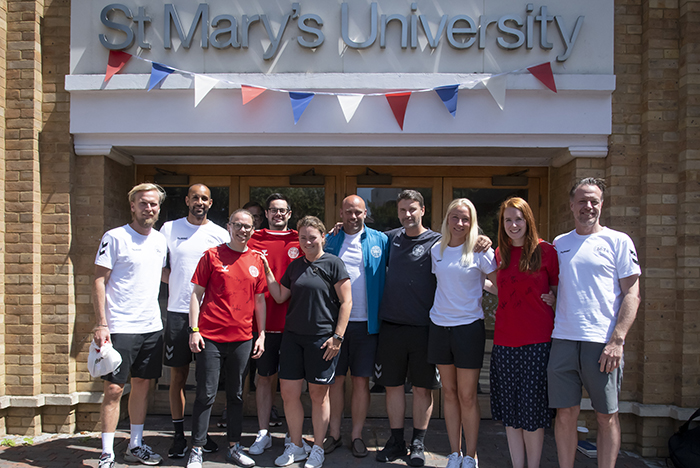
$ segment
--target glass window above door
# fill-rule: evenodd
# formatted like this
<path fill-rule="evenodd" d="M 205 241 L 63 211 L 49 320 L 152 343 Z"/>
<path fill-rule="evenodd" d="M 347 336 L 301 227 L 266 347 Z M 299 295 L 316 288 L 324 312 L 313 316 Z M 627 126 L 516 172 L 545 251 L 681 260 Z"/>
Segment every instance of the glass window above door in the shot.
<path fill-rule="evenodd" d="M 423 220 L 423 225 L 427 228 L 431 228 L 431 220 L 432 188 L 395 187 L 384 188 L 370 187 L 357 187 L 357 193 L 365 202 L 368 211 L 366 223 L 369 227 L 381 231 L 387 231 L 401 226 L 398 217 L 396 200 L 399 194 L 404 190 L 409 188 L 417 191 L 421 193 L 423 197 L 426 210 Z"/>

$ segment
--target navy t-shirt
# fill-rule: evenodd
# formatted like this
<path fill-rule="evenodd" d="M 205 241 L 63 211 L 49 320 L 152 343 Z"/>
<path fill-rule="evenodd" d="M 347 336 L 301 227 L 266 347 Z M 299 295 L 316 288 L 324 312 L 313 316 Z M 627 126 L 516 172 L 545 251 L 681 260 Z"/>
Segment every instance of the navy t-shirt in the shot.
<path fill-rule="evenodd" d="M 279 283 L 289 289 L 291 293 L 286 317 L 285 330 L 301 335 L 323 336 L 333 334 L 336 328 L 339 312 L 339 308 L 336 302 L 337 296 L 333 286 L 340 281 L 349 277 L 343 261 L 336 256 L 325 252 L 322 257 L 313 262 L 308 262 L 305 257 L 298 258 L 291 263 Z"/>
<path fill-rule="evenodd" d="M 431 270 L 431 247 L 441 239 L 441 235 L 431 230 L 426 231 L 416 237 L 407 236 L 403 227 L 386 232 L 389 239 L 389 251 L 388 266 L 382 303 L 380 309 L 379 318 L 384 321 L 400 324 L 423 326 L 428 326 L 430 322 L 429 313 L 433 303 L 436 287 L 436 279 Z"/>

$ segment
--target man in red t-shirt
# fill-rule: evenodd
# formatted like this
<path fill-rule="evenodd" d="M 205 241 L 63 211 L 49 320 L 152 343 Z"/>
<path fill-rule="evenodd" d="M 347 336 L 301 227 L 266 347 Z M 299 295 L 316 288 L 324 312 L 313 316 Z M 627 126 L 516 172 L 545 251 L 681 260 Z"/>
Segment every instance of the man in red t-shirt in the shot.
<path fill-rule="evenodd" d="M 267 315 L 265 333 L 265 346 L 266 352 L 256 363 L 257 371 L 259 375 L 256 390 L 256 399 L 259 431 L 255 441 L 248 451 L 254 455 L 262 454 L 264 450 L 271 447 L 272 441 L 268 428 L 271 424 L 271 412 L 279 362 L 279 350 L 287 312 L 288 300 L 279 305 L 267 292 L 265 295 Z M 261 252 L 266 256 L 271 269 L 277 279 L 284 275 L 288 265 L 300 255 L 300 249 L 297 231 L 288 228 L 288 222 L 291 216 L 291 208 L 288 201 L 282 194 L 274 193 L 266 200 L 265 214 L 270 228 L 256 231 L 248 244 L 250 248 Z"/>
<path fill-rule="evenodd" d="M 225 383 L 228 415 L 227 432 L 229 447 L 226 457 L 228 461 L 244 467 L 256 465 L 254 461 L 244 453 L 240 443 L 242 428 L 242 398 L 244 377 L 249 357 L 256 359 L 264 354 L 266 309 L 264 294 L 266 288 L 263 261 L 246 246 L 253 232 L 254 221 L 252 213 L 240 208 L 233 213 L 227 226 L 231 239 L 228 244 L 222 244 L 205 252 L 199 262 L 192 278 L 193 291 L 190 303 L 190 350 L 197 354 L 196 367 L 196 397 L 193 410 L 193 445 L 187 467 L 202 467 L 202 448 L 205 444 L 211 411 L 217 392 L 221 368 L 225 367 Z M 253 344 L 252 338 L 253 316 L 261 332 Z"/>

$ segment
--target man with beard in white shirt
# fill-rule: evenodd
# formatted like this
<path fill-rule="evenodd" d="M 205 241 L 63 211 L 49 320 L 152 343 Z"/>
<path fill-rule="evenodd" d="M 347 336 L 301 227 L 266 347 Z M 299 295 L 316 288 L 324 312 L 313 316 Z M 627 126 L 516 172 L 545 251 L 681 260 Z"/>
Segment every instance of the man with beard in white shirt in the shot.
<path fill-rule="evenodd" d="M 123 457 L 125 461 L 153 465 L 159 464 L 163 459 L 141 440 L 148 404 L 147 399 L 151 380 L 161 377 L 163 344 L 161 316 L 158 299 L 162 271 L 166 263 L 167 246 L 164 236 L 154 228 L 166 193 L 160 186 L 150 183 L 143 183 L 132 188 L 128 195 L 132 217 L 131 223 L 111 230 L 103 235 L 95 260 L 95 277 L 93 285 L 93 302 L 96 318 L 93 340 L 99 349 L 108 341 L 122 357 L 122 365 L 113 372 L 104 376 L 104 396 L 101 409 L 102 452 L 98 464 L 98 468 L 111 468 L 115 467 L 114 440 L 124 387 L 131 375 L 128 410 L 130 422 L 130 442 Z"/>
<path fill-rule="evenodd" d="M 165 336 L 165 365 L 171 368 L 169 397 L 171 413 L 175 434 L 173 442 L 168 452 L 169 458 L 182 458 L 187 454 L 188 445 L 184 433 L 185 386 L 188 378 L 192 354 L 189 348 L 189 307 L 193 286 L 191 278 L 202 255 L 208 249 L 230 241 L 229 233 L 223 228 L 208 220 L 207 215 L 213 203 L 210 190 L 205 184 L 194 184 L 189 189 L 184 201 L 188 209 L 188 216 L 164 223 L 160 231 L 166 238 L 169 256 L 169 268 L 164 269 L 163 281 L 169 284 L 169 290 Z M 207 453 L 215 452 L 218 448 L 216 443 L 208 437 L 203 449 Z"/>

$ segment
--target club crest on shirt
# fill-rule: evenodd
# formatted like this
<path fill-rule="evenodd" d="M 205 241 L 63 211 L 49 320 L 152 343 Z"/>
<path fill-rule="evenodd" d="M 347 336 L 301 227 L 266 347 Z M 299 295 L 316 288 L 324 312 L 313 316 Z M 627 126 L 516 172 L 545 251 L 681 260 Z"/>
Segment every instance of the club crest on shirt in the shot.
<path fill-rule="evenodd" d="M 597 254 L 610 254 L 610 252 L 608 248 L 604 245 L 597 245 L 594 250 L 596 253 Z"/>
<path fill-rule="evenodd" d="M 425 247 L 422 245 L 417 245 L 413 247 L 411 254 L 415 257 L 420 257 L 424 254 L 425 250 Z"/>
<path fill-rule="evenodd" d="M 378 246 L 373 246 L 370 250 L 371 255 L 375 258 L 380 258 L 382 253 L 381 248 Z"/>
<path fill-rule="evenodd" d="M 299 254 L 299 249 L 296 247 L 293 247 L 289 248 L 287 253 L 288 253 L 289 258 L 294 259 L 298 258 Z"/>
<path fill-rule="evenodd" d="M 258 277 L 259 273 L 259 271 L 257 267 L 252 265 L 249 268 L 249 273 L 254 277 Z"/>

